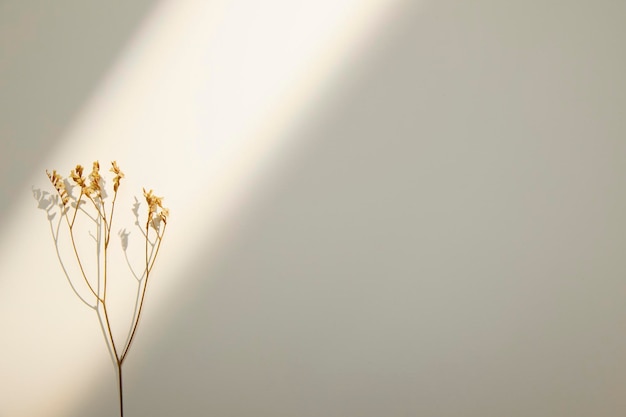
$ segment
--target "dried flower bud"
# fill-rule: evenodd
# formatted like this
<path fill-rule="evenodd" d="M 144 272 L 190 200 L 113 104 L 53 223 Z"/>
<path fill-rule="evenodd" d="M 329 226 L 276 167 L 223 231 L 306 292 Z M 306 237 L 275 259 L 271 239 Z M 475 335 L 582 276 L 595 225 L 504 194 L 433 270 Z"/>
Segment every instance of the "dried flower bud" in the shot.
<path fill-rule="evenodd" d="M 113 181 L 114 181 L 114 192 L 117 192 L 120 184 L 120 180 L 124 177 L 124 174 L 119 168 L 116 161 L 112 161 L 112 167 L 110 171 L 116 174 Z"/>
<path fill-rule="evenodd" d="M 112 161 L 112 167 L 110 171 L 118 175 L 122 174 L 121 173 L 121 171 L 116 161 Z"/>
<path fill-rule="evenodd" d="M 91 174 L 89 175 L 90 183 L 86 190 L 87 195 L 91 195 L 93 193 L 98 194 L 96 195 L 101 195 L 101 190 L 100 183 L 101 177 L 99 173 L 99 161 L 93 162 L 93 166 Z"/>
<path fill-rule="evenodd" d="M 60 196 L 63 204 L 65 207 L 69 201 L 69 196 L 66 190 L 65 184 L 61 175 L 56 172 L 54 169 L 51 175 L 49 171 L 45 172 Z"/>
<path fill-rule="evenodd" d="M 71 171 L 70 176 L 75 183 L 82 188 L 81 189 L 81 190 L 85 190 L 86 186 L 85 179 L 83 176 L 83 170 L 84 168 L 80 165 L 76 165 L 75 169 Z"/>
<path fill-rule="evenodd" d="M 148 205 L 148 223 L 152 222 L 154 220 L 163 220 L 165 224 L 170 210 L 163 208 L 162 203 L 163 197 L 158 197 L 153 194 L 153 190 L 146 191 L 144 187 L 143 191 Z M 153 223 L 153 227 L 154 227 L 159 223 Z"/>

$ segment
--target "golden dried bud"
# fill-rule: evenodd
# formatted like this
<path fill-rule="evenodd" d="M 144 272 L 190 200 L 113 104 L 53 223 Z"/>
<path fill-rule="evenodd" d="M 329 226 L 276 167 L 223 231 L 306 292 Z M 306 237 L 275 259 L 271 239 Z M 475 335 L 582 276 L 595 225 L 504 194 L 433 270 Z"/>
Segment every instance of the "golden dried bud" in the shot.
<path fill-rule="evenodd" d="M 120 180 L 124 177 L 124 174 L 119 168 L 116 161 L 112 161 L 112 167 L 110 171 L 116 174 L 116 175 L 113 180 L 114 182 L 114 191 L 117 192 L 120 184 Z"/>
<path fill-rule="evenodd" d="M 45 171 L 48 177 L 60 196 L 63 204 L 65 206 L 69 203 L 69 196 L 66 190 L 65 184 L 61 175 L 57 173 L 54 169 L 51 175 L 49 171 Z"/>
<path fill-rule="evenodd" d="M 86 190 L 86 193 L 90 196 L 92 193 L 101 194 L 101 190 L 100 183 L 101 177 L 99 173 L 99 161 L 94 161 L 92 171 L 89 176 L 90 182 L 89 186 Z"/>

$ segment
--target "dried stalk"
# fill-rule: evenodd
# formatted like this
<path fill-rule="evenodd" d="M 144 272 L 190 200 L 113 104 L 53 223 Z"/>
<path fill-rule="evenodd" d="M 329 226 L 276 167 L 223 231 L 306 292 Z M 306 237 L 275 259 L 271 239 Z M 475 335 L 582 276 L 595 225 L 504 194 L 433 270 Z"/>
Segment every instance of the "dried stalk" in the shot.
<path fill-rule="evenodd" d="M 143 309 L 147 285 L 163 239 L 170 211 L 162 206 L 162 197 L 155 196 L 152 191 L 143 190 L 148 209 L 145 230 L 140 229 L 145 240 L 145 260 L 144 269 L 139 277 L 131 267 L 131 272 L 137 281 L 137 295 L 132 319 L 127 337 L 123 345 L 117 344 L 112 332 L 107 302 L 108 264 L 108 255 L 113 219 L 120 182 L 124 175 L 114 160 L 110 172 L 115 174 L 113 181 L 113 195 L 108 216 L 105 201 L 104 182 L 101 176 L 99 162 L 95 161 L 87 179 L 83 175 L 84 168 L 79 164 L 70 172 L 70 178 L 81 191 L 76 199 L 71 192 L 72 185 L 55 170 L 51 173 L 46 171 L 48 177 L 57 192 L 58 197 L 46 199 L 47 193 L 35 192 L 35 196 L 39 201 L 39 206 L 47 211 L 59 260 L 70 285 L 81 301 L 96 312 L 108 348 L 116 367 L 120 408 L 120 417 L 124 415 L 122 367 L 134 339 Z M 69 233 L 73 251 L 82 277 L 95 300 L 92 304 L 79 294 L 71 280 L 61 258 L 58 246 L 60 219 L 55 231 L 51 223 L 55 215 L 49 213 L 57 203 Z M 77 247 L 74 227 L 79 212 L 96 224 L 96 233 L 95 237 L 97 256 L 97 281 L 94 286 L 85 272 L 84 264 Z M 127 233 L 123 230 L 120 234 L 127 262 L 130 268 L 126 252 Z M 81 205 L 85 203 L 92 206 L 96 213 L 93 217 Z M 138 222 L 138 202 L 133 209 Z M 149 238 L 154 234 L 154 242 Z M 69 215 L 72 207 L 74 212 Z M 99 280 L 102 276 L 102 286 Z"/>

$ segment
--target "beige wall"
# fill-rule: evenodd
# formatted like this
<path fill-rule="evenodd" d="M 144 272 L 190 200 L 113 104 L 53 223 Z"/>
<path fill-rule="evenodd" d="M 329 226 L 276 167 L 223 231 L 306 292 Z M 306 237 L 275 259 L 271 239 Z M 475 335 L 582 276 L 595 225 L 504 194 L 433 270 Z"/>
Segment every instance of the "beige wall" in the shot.
<path fill-rule="evenodd" d="M 216 258 L 199 248 L 197 258 L 179 272 L 190 284 L 179 291 L 187 300 L 158 324 L 145 320 L 143 334 L 127 364 L 127 415 L 174 416 L 448 416 L 619 417 L 626 408 L 626 265 L 623 260 L 626 247 L 626 124 L 626 58 L 624 49 L 626 4 L 616 1 L 429 1 L 418 7 L 410 1 L 366 55 L 347 70 L 304 125 L 290 134 L 304 143 L 263 180 L 253 204 L 245 207 Z M 0 98 L 3 108 L 17 101 L 23 106 L 2 118 L 1 129 L 49 148 L 41 121 L 50 114 L 61 127 L 49 130 L 53 138 L 106 66 L 106 58 L 93 56 L 72 96 L 64 102 L 60 85 L 31 75 L 37 82 L 12 81 Z M 115 391 L 107 372 L 71 415 L 103 417 L 115 413 Z M 11 152 L 31 158 L 18 141 L 3 139 L 3 171 L 18 169 Z M 41 67 L 24 60 L 19 68 L 9 65 L 9 80 L 19 80 Z M 20 184 L 3 177 L 2 190 L 6 197 Z M 58 66 L 55 73 L 69 86 L 71 78 Z M 25 58 L 29 46 L 9 53 Z M 57 46 L 50 44 L 48 53 L 55 57 Z M 83 31 L 71 28 L 71 40 Z"/>
<path fill-rule="evenodd" d="M 25 178 L 55 145 L 91 94 L 146 14 L 158 2 L 154 0 L 108 1 L 104 2 L 94 1 L 56 0 L 52 2 L 35 0 L 3 0 L 0 4 L 0 215 L 10 210 L 16 195 L 21 187 L 30 187 Z M 6 216 L 2 216 L 0 226 L 5 222 Z"/>

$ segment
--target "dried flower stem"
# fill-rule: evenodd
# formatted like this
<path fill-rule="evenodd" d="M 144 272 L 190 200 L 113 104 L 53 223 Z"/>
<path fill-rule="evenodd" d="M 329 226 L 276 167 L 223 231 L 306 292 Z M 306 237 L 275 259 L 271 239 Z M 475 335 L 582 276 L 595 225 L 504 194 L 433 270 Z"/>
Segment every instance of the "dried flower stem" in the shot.
<path fill-rule="evenodd" d="M 66 184 L 65 180 L 55 170 L 47 175 L 58 194 L 61 216 L 65 218 L 74 254 L 84 281 L 95 300 L 94 306 L 81 296 L 73 284 L 61 259 L 58 247 L 60 220 L 55 234 L 51 220 L 55 216 L 49 214 L 49 220 L 59 259 L 65 274 L 73 290 L 82 302 L 96 311 L 107 345 L 115 364 L 118 380 L 120 411 L 120 417 L 124 416 L 122 367 L 136 334 L 143 309 L 146 291 L 151 272 L 159 252 L 164 235 L 169 215 L 168 209 L 162 206 L 162 198 L 154 195 L 152 191 L 143 190 L 148 208 L 148 213 L 145 228 L 142 232 L 145 242 L 145 261 L 144 270 L 138 278 L 130 264 L 124 247 L 124 255 L 133 275 L 138 280 L 137 297 L 128 335 L 123 345 L 118 345 L 113 335 L 107 302 L 109 247 L 114 214 L 120 182 L 124 175 L 114 160 L 111 170 L 115 175 L 113 182 L 113 194 L 108 217 L 105 202 L 106 195 L 103 188 L 103 181 L 99 171 L 100 167 L 98 161 L 94 161 L 92 170 L 87 179 L 83 177 L 84 168 L 78 164 L 69 176 L 80 189 L 79 198 L 74 198 L 71 191 L 73 186 Z M 97 275 L 97 285 L 93 285 L 86 274 L 83 261 L 77 247 L 74 229 L 79 210 L 97 225 L 95 239 L 96 243 Z M 81 207 L 87 200 L 96 212 L 95 217 Z M 48 207 L 45 211 L 50 212 L 51 208 L 40 194 L 40 208 Z M 154 228 L 155 241 L 150 240 L 150 228 Z M 70 218 L 68 214 L 71 205 L 75 209 Z M 133 210 L 136 217 L 139 204 L 137 202 Z M 102 283 L 99 277 L 102 270 Z M 51 198 L 50 203 L 55 204 Z M 54 201 L 58 202 L 56 196 Z"/>

